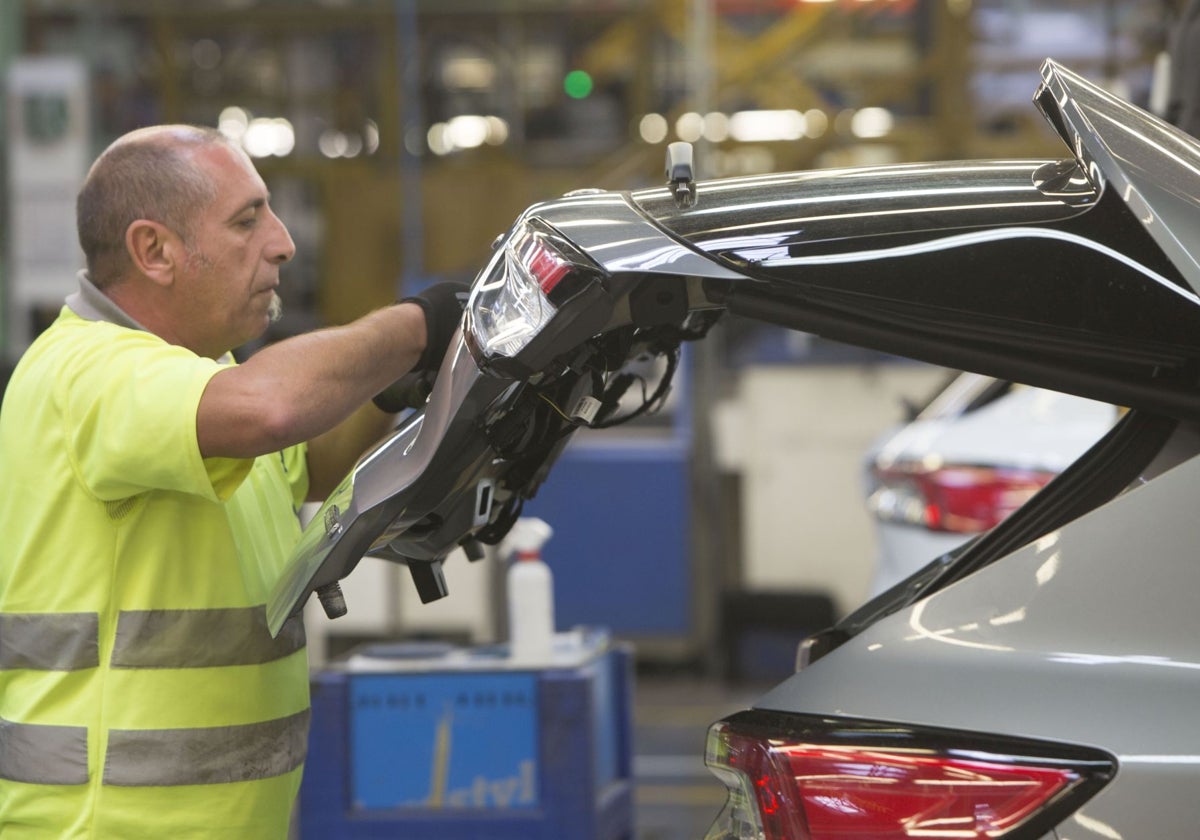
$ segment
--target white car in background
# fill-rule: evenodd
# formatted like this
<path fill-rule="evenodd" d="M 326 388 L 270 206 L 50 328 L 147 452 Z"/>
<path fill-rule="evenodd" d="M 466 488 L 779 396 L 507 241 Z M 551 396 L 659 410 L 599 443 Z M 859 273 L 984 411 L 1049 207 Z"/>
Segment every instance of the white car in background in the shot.
<path fill-rule="evenodd" d="M 869 596 L 874 597 L 935 560 L 998 524 L 1108 432 L 1119 417 L 1119 409 L 1108 404 L 1061 393 L 1024 386 L 971 372 L 956 375 L 909 423 L 884 435 L 868 452 L 866 467 L 867 505 L 876 527 L 877 554 Z"/>

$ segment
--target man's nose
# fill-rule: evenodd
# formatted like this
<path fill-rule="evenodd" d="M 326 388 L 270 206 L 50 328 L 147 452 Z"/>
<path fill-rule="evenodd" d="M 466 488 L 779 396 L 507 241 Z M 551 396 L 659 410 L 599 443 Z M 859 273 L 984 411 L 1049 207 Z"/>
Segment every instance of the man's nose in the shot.
<path fill-rule="evenodd" d="M 281 264 L 291 260 L 294 256 L 296 251 L 295 244 L 285 224 L 272 211 L 268 211 L 270 215 L 270 220 L 274 227 L 271 244 L 268 251 L 268 259 L 277 264 Z"/>

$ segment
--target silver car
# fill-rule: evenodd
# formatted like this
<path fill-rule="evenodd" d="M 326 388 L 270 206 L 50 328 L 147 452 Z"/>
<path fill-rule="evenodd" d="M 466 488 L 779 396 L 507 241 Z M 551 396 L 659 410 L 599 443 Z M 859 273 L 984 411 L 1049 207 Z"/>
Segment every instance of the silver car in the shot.
<path fill-rule="evenodd" d="M 1089 448 L 1119 420 L 1120 408 L 1105 403 L 972 373 L 960 373 L 947 382 L 909 422 L 884 434 L 869 449 L 865 465 L 866 506 L 874 524 L 877 549 L 870 588 L 871 597 L 886 591 L 932 561 L 1001 523 Z"/>
<path fill-rule="evenodd" d="M 408 565 L 423 599 L 445 595 L 440 562 L 454 547 L 502 538 L 573 432 L 624 420 L 625 364 L 655 355 L 674 360 L 681 342 L 701 339 L 725 311 L 940 364 L 1130 407 L 1113 429 L 1018 511 L 948 560 L 933 564 L 803 645 L 800 670 L 745 711 L 713 725 L 706 760 L 731 793 L 708 840 L 951 838 L 1103 840 L 1195 837 L 1200 747 L 1191 694 L 1200 691 L 1200 562 L 1200 220 L 1200 143 L 1051 61 L 1045 64 L 1034 101 L 1065 142 L 1063 159 L 955 162 L 821 171 L 695 183 L 686 147 L 669 153 L 667 186 L 628 193 L 585 191 L 533 206 L 519 218 L 474 283 L 461 336 L 443 364 L 427 403 L 349 475 L 314 519 L 273 599 L 269 619 L 276 628 L 316 590 L 331 613 L 343 612 L 336 586 L 366 552 Z M 644 404 L 662 399 L 664 389 L 648 387 Z"/>

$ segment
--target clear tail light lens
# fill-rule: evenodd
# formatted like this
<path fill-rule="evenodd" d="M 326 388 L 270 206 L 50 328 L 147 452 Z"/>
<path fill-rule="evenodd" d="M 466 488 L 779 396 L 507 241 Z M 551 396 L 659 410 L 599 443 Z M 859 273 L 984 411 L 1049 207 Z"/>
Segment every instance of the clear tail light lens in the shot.
<path fill-rule="evenodd" d="M 931 470 L 918 465 L 899 465 L 885 468 L 877 466 L 871 471 L 875 488 L 868 499 L 868 507 L 874 515 L 886 521 L 919 525 L 931 530 L 961 533 L 980 533 L 995 526 L 1020 507 L 1055 477 L 1056 473 L 1036 470 L 963 466 L 944 466 Z"/>
<path fill-rule="evenodd" d="M 563 304 L 591 282 L 597 282 L 600 271 L 570 243 L 547 226 L 534 219 L 523 222 L 513 231 L 475 282 L 467 308 L 469 338 L 484 358 L 517 356 L 541 333 Z"/>
<path fill-rule="evenodd" d="M 493 262 L 490 272 L 476 283 L 468 307 L 470 315 L 470 328 L 484 354 L 514 356 L 537 334 L 557 311 L 548 299 L 541 280 L 533 271 L 535 265 L 557 264 L 535 231 L 523 230 L 511 239 Z"/>
<path fill-rule="evenodd" d="M 1115 764 L 1107 755 L 1070 746 L 1002 742 L 994 737 L 762 712 L 746 712 L 721 722 L 710 729 L 706 763 L 730 791 L 726 805 L 705 840 L 900 840 L 904 838 L 944 838 L 948 840 L 1036 840 L 1092 796 L 1113 775 Z"/>

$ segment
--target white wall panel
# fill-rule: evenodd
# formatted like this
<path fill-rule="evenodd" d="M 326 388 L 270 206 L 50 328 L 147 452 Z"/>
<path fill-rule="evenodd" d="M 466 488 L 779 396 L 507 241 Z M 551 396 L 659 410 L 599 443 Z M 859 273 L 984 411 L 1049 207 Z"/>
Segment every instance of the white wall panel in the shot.
<path fill-rule="evenodd" d="M 734 397 L 720 405 L 715 422 L 719 463 L 742 474 L 742 585 L 749 590 L 815 589 L 829 591 L 842 614 L 865 600 L 876 547 L 870 520 L 865 509 L 862 471 L 865 453 L 875 438 L 903 419 L 902 399 L 921 400 L 947 375 L 942 368 L 906 363 L 871 365 L 752 366 L 744 369 Z"/>

